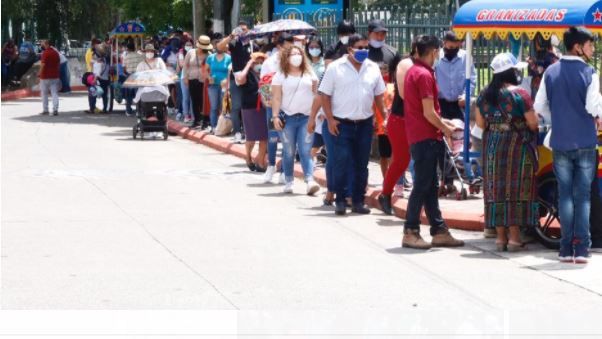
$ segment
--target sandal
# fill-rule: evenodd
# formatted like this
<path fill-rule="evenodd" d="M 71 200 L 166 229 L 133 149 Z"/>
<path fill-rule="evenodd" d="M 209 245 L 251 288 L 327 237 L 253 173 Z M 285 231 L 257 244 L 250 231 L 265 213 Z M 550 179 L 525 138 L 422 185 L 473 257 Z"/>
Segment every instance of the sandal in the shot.
<path fill-rule="evenodd" d="M 267 168 L 262 167 L 256 164 L 254 164 L 255 169 L 253 170 L 260 173 L 265 173 L 267 169 Z"/>
<path fill-rule="evenodd" d="M 526 250 L 526 247 L 524 243 L 520 242 L 508 241 L 507 248 L 508 252 L 517 252 L 521 251 Z"/>
<path fill-rule="evenodd" d="M 496 251 L 499 252 L 503 252 L 508 250 L 507 244 L 508 244 L 507 242 L 503 242 L 498 240 L 495 241 L 496 247 Z"/>
<path fill-rule="evenodd" d="M 246 165 L 247 165 L 249 170 L 252 171 L 256 171 L 256 166 L 255 164 L 251 162 L 247 162 Z"/>
<path fill-rule="evenodd" d="M 325 198 L 323 200 L 323 205 L 326 206 L 331 206 L 333 205 L 335 200 L 334 193 L 330 193 L 331 192 L 326 192 L 325 194 Z M 331 196 L 332 197 L 328 198 L 329 193 Z"/>

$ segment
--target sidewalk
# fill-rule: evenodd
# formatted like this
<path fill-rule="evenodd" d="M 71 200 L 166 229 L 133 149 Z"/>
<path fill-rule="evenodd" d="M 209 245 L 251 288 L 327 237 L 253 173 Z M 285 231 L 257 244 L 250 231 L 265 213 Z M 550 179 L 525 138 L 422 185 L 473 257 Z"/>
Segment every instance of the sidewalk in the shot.
<path fill-rule="evenodd" d="M 475 195 L 471 195 L 467 200 L 459 201 L 454 198 L 440 198 L 440 204 L 444 219 L 450 228 L 473 231 L 482 231 L 484 227 L 484 215 L 483 217 L 484 206 L 481 194 Z M 242 159 L 245 157 L 245 149 L 243 144 L 236 144 L 231 141 L 231 137 L 217 137 L 206 132 L 193 130 L 181 123 L 173 120 L 168 121 L 169 132 L 176 133 L 182 137 L 225 153 L 231 154 Z M 369 162 L 369 188 L 366 194 L 366 203 L 374 208 L 380 208 L 377 199 L 382 187 L 382 176 L 379 164 L 374 162 Z M 405 191 L 405 198 L 393 198 L 395 216 L 404 219 L 406 215 L 408 191 Z M 326 186 L 326 178 L 323 166 L 317 165 L 314 175 L 316 180 L 322 186 Z M 295 176 L 299 178 L 304 178 L 300 164 L 295 164 Z M 420 221 L 424 224 L 429 224 L 423 212 Z"/>

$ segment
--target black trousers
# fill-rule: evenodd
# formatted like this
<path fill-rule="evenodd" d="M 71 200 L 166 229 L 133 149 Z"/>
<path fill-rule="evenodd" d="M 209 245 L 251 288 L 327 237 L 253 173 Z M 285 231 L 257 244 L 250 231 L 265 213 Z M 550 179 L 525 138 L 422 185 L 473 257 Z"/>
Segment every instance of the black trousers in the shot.
<path fill-rule="evenodd" d="M 449 120 L 454 119 L 459 119 L 464 121 L 464 114 L 462 110 L 459 105 L 459 101 L 448 101 L 444 99 L 439 98 L 438 100 L 440 105 L 441 111 L 441 117 Z"/>
<path fill-rule="evenodd" d="M 192 103 L 193 115 L 194 117 L 193 126 L 200 126 L 202 121 L 202 113 L 204 105 L 204 84 L 198 80 L 194 79 L 189 81 L 189 89 Z"/>
<path fill-rule="evenodd" d="M 596 174 L 593 181 L 592 186 L 591 194 L 592 196 L 591 200 L 590 229 L 592 245 L 593 248 L 602 248 L 602 198 L 600 190 L 598 175 L 598 166 L 596 166 Z"/>

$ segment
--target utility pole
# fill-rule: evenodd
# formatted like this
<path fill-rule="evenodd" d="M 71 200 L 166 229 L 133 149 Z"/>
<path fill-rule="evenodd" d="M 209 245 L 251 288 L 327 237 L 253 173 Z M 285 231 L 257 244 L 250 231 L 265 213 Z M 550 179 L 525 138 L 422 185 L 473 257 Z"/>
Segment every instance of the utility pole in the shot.
<path fill-rule="evenodd" d="M 192 0 L 193 8 L 193 32 L 194 38 L 195 42 L 200 35 L 205 33 L 205 12 L 202 0 Z"/>
<path fill-rule="evenodd" d="M 220 33 L 225 34 L 225 23 L 224 19 L 225 9 L 225 5 L 223 0 L 213 0 L 213 32 L 216 33 Z"/>
<path fill-rule="evenodd" d="M 262 3 L 262 23 L 266 23 L 269 22 L 269 15 L 270 17 L 269 8 L 269 1 L 271 0 L 263 0 Z"/>

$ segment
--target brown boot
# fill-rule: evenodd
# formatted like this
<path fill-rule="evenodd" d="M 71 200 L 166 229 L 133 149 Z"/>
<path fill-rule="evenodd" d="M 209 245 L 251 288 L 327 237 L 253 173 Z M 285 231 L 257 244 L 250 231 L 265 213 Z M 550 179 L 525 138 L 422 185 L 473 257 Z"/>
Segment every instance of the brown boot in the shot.
<path fill-rule="evenodd" d="M 462 240 L 458 240 L 453 237 L 448 230 L 444 230 L 437 234 L 432 237 L 432 241 L 431 243 L 433 247 L 459 247 L 464 246 L 464 242 Z"/>
<path fill-rule="evenodd" d="M 404 235 L 402 241 L 402 247 L 407 248 L 420 249 L 427 250 L 433 247 L 428 242 L 424 241 L 417 230 L 405 230 Z"/>

